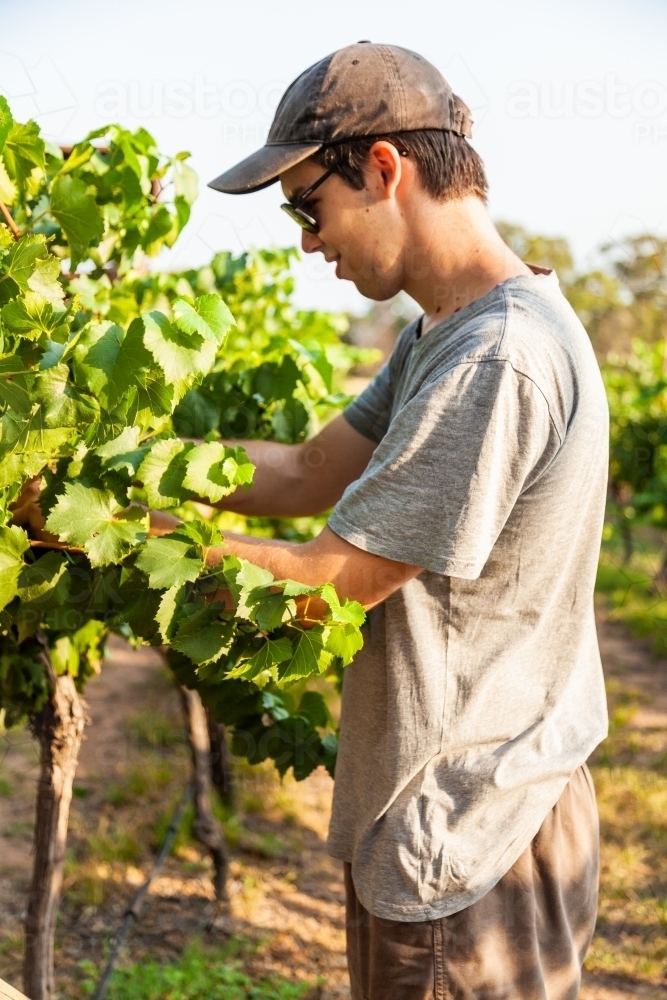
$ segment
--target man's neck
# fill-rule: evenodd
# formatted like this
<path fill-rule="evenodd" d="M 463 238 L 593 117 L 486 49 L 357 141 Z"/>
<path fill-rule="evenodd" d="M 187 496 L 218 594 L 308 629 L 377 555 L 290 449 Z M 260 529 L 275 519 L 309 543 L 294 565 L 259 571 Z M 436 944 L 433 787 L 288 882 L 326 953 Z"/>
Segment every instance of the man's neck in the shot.
<path fill-rule="evenodd" d="M 473 197 L 443 203 L 423 202 L 413 208 L 410 220 L 411 245 L 407 255 L 404 290 L 423 308 L 422 334 L 490 291 L 500 283 L 512 277 L 532 274 L 529 268 L 503 243 L 481 201 Z"/>

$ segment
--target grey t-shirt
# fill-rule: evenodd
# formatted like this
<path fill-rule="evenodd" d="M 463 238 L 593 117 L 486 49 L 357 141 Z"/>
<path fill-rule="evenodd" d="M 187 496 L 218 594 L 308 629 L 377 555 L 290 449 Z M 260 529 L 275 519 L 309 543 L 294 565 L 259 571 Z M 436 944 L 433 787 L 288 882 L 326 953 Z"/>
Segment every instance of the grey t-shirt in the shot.
<path fill-rule="evenodd" d="M 412 921 L 440 918 L 472 904 L 492 888 L 526 848 L 571 776 L 607 733 L 606 703 L 593 614 L 593 592 L 605 502 L 608 453 L 608 410 L 599 370 L 587 334 L 561 292 L 554 272 L 511 278 L 419 338 L 418 321 L 405 328 L 388 363 L 345 415 L 351 425 L 378 445 L 364 474 L 348 487 L 329 520 L 330 529 L 359 548 L 424 568 L 420 574 L 369 613 L 365 646 L 344 674 L 341 737 L 328 848 L 334 856 L 350 862 L 357 894 L 368 911 L 383 918 Z"/>

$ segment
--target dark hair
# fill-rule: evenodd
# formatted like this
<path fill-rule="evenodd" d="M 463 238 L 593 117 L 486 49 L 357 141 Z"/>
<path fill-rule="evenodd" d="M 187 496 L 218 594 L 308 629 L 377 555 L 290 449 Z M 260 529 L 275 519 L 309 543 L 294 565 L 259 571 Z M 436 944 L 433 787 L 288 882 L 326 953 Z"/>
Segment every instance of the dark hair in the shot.
<path fill-rule="evenodd" d="M 486 202 L 488 184 L 481 157 L 468 143 L 466 138 L 451 131 L 428 129 L 354 138 L 326 145 L 312 156 L 315 161 L 325 167 L 336 166 L 338 174 L 353 188 L 360 190 L 365 187 L 364 168 L 368 153 L 375 142 L 381 139 L 393 143 L 399 151 L 404 151 L 414 160 L 422 186 L 435 200 L 444 201 L 473 195 Z"/>

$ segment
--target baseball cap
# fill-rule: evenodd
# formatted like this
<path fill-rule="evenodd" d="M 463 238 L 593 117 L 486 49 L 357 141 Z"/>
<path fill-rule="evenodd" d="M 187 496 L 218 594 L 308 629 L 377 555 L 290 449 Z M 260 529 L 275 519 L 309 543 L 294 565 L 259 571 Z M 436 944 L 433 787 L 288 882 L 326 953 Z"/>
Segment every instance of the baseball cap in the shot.
<path fill-rule="evenodd" d="M 279 104 L 265 145 L 208 184 L 210 188 L 229 194 L 251 193 L 273 184 L 280 174 L 308 157 L 326 145 L 357 137 L 426 129 L 445 130 L 470 138 L 472 134 L 472 119 L 468 107 L 453 92 L 441 73 L 421 55 L 398 46 L 360 42 L 334 52 L 304 71 L 286 90 Z"/>

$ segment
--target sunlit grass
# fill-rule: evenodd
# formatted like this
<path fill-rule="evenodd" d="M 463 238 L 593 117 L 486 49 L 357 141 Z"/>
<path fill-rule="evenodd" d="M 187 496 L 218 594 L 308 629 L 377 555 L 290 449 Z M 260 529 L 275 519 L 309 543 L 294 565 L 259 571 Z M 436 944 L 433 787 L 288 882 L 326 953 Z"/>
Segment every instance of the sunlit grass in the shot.
<path fill-rule="evenodd" d="M 609 619 L 625 622 L 636 637 L 651 637 L 656 652 L 664 655 L 667 651 L 667 593 L 662 593 L 654 582 L 661 565 L 664 553 L 660 542 L 650 534 L 638 534 L 633 555 L 629 562 L 625 562 L 620 544 L 615 539 L 608 539 L 603 545 L 599 562 L 596 586 L 597 593 L 605 598 L 609 606 Z"/>
<path fill-rule="evenodd" d="M 586 968 L 591 972 L 627 977 L 656 984 L 667 974 L 667 778 L 667 731 L 632 730 L 632 713 L 622 692 L 611 686 L 613 733 L 597 751 L 591 767 L 595 781 L 601 825 L 601 876 L 598 924 L 594 940 L 586 961 Z"/>
<path fill-rule="evenodd" d="M 195 942 L 178 960 L 168 964 L 142 963 L 115 971 L 107 996 L 109 1000 L 251 1000 L 298 1000 L 310 991 L 312 983 L 305 982 L 293 983 L 279 977 L 272 977 L 255 982 L 240 970 L 232 948 L 206 950 Z M 98 971 L 92 963 L 81 963 L 84 978 L 82 985 L 84 995 L 93 993 Z"/>

